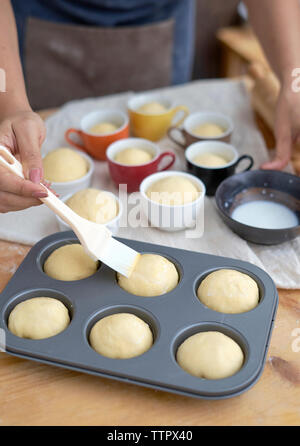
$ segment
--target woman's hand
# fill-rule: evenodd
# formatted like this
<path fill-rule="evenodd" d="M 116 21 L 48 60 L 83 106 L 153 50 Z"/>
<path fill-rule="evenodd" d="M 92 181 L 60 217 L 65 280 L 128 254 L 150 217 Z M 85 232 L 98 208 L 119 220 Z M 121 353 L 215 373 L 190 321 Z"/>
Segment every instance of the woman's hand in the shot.
<path fill-rule="evenodd" d="M 265 163 L 261 166 L 264 169 L 269 169 L 280 170 L 284 168 L 290 160 L 293 143 L 300 143 L 300 93 L 294 92 L 290 84 L 282 87 L 278 98 L 275 115 L 274 131 L 276 139 L 276 155 L 273 161 Z"/>
<path fill-rule="evenodd" d="M 34 206 L 41 204 L 40 198 L 46 197 L 47 193 L 44 187 L 38 184 L 42 181 L 43 175 L 42 161 L 40 153 L 40 149 L 45 137 L 45 127 L 41 118 L 35 113 L 29 110 L 20 111 L 11 116 L 5 117 L 0 124 L 0 143 L 8 148 L 17 159 L 22 163 L 25 180 L 8 171 L 5 167 L 0 166 L 0 212 L 2 213 L 19 210 Z"/>

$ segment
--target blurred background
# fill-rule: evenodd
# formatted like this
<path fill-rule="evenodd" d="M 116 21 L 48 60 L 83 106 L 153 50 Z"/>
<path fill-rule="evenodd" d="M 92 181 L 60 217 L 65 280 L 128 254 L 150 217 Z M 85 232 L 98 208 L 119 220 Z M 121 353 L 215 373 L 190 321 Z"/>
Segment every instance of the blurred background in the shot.
<path fill-rule="evenodd" d="M 30 27 L 27 33 L 25 75 L 28 93 L 33 108 L 39 110 L 55 108 L 70 100 L 93 96 L 107 95 L 129 90 L 140 91 L 167 86 L 172 83 L 170 76 L 170 56 L 173 43 L 165 44 L 170 35 L 169 25 L 155 28 L 149 25 L 149 33 L 141 37 L 124 34 L 121 26 L 118 32 L 105 29 L 96 29 L 89 42 L 93 50 L 89 55 L 84 52 L 84 41 L 92 30 L 87 33 L 84 26 L 81 33 L 74 35 L 68 26 L 30 19 Z M 195 24 L 195 29 L 191 36 L 194 46 L 189 76 L 192 80 L 223 77 L 243 80 L 251 96 L 257 123 L 264 136 L 268 148 L 275 147 L 273 132 L 274 110 L 280 86 L 278 80 L 268 65 L 262 49 L 247 20 L 247 11 L 243 3 L 237 0 L 195 0 L 195 8 L 192 19 Z M 156 45 L 156 52 L 141 62 L 136 60 L 147 52 L 147 46 Z M 133 51 L 124 52 L 125 46 L 120 45 L 120 37 L 129 40 L 123 44 L 132 44 Z M 99 48 L 98 42 L 106 39 L 109 48 Z M 47 47 L 43 47 L 42 42 L 49 42 Z M 120 63 L 125 69 L 119 69 Z M 82 71 L 82 66 L 88 67 Z"/>

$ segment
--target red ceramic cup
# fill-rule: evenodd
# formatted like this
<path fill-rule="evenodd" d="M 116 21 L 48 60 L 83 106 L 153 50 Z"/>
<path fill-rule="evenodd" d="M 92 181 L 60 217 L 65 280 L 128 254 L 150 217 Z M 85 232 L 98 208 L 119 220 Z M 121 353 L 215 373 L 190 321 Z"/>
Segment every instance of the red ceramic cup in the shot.
<path fill-rule="evenodd" d="M 110 175 L 116 185 L 125 184 L 127 185 L 127 191 L 130 192 L 138 191 L 141 182 L 148 176 L 156 172 L 167 170 L 169 168 L 174 164 L 176 158 L 174 153 L 170 151 L 166 151 L 161 153 L 159 147 L 155 144 L 148 140 L 140 138 L 128 138 L 112 143 L 108 148 L 106 152 Z M 153 156 L 152 160 L 144 164 L 132 165 L 126 165 L 115 161 L 116 154 L 127 148 L 136 148 L 144 150 L 152 154 Z M 169 158 L 169 161 L 166 165 L 165 158 Z"/>

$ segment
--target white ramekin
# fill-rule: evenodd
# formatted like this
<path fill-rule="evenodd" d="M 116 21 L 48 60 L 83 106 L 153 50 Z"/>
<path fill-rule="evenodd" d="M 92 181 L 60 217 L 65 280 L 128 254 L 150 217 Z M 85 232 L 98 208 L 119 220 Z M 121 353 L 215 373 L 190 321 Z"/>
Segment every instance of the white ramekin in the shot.
<path fill-rule="evenodd" d="M 166 172 L 161 172 L 153 174 L 144 179 L 140 186 L 141 200 L 142 209 L 149 222 L 154 226 L 162 230 L 171 232 L 175 231 L 179 231 L 184 229 L 193 228 L 203 212 L 204 200 L 206 189 L 204 183 L 199 179 L 193 175 L 179 171 L 170 171 Z M 151 200 L 146 194 L 147 191 L 151 184 L 166 177 L 170 177 L 171 176 L 181 176 L 186 178 L 196 185 L 200 192 L 199 196 L 195 201 L 181 205 L 169 205 L 161 204 Z"/>
<path fill-rule="evenodd" d="M 91 157 L 82 151 L 71 148 L 69 149 L 77 153 L 83 157 L 87 161 L 88 165 L 88 170 L 86 174 L 82 177 L 72 181 L 62 182 L 51 182 L 51 187 L 55 192 L 59 194 L 60 198 L 64 197 L 66 195 L 73 194 L 78 191 L 82 189 L 88 188 L 91 184 L 94 171 L 94 163 Z M 51 152 L 47 152 L 42 156 L 44 157 Z"/>
<path fill-rule="evenodd" d="M 114 234 L 116 234 L 119 228 L 119 224 L 121 216 L 122 216 L 123 208 L 122 204 L 118 197 L 114 194 L 108 191 L 103 191 L 111 195 L 117 200 L 118 206 L 119 211 L 116 217 L 105 224 L 106 227 Z M 62 231 L 71 230 L 70 226 L 65 223 L 58 215 L 55 215 L 58 223 L 59 229 Z M 65 202 L 75 194 L 73 193 L 71 194 L 65 195 L 62 199 L 63 202 Z M 103 189 L 99 189 L 99 191 L 102 190 Z"/>

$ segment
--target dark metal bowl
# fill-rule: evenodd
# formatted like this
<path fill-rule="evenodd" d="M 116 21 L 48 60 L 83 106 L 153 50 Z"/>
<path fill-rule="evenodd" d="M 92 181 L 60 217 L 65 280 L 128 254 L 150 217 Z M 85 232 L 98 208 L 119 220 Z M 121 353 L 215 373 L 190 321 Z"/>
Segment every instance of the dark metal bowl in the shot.
<path fill-rule="evenodd" d="M 254 243 L 268 245 L 278 244 L 295 238 L 300 235 L 300 177 L 285 172 L 270 170 L 254 170 L 234 175 L 224 180 L 217 189 L 215 197 L 218 210 L 222 218 L 227 225 L 242 238 Z M 255 200 L 264 200 L 273 201 L 286 206 L 294 212 L 298 218 L 299 225 L 293 227 L 280 229 L 271 229 L 259 228 L 247 225 L 234 220 L 231 216 L 236 207 L 240 205 Z"/>

